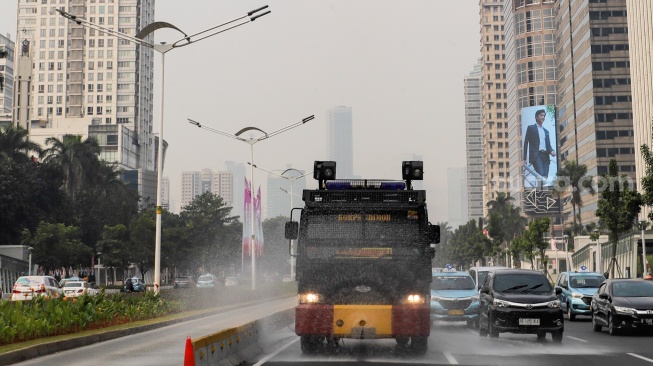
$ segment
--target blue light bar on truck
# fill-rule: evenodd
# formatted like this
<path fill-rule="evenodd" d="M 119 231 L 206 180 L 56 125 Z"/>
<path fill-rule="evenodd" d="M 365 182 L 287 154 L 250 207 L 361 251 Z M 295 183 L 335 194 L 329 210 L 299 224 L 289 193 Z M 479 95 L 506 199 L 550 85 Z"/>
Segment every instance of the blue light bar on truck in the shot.
<path fill-rule="evenodd" d="M 351 182 L 345 181 L 327 181 L 326 184 L 326 189 L 329 190 L 347 190 L 351 189 Z"/>
<path fill-rule="evenodd" d="M 385 190 L 403 190 L 407 187 L 406 186 L 405 182 L 382 182 L 380 186 L 380 189 Z"/>

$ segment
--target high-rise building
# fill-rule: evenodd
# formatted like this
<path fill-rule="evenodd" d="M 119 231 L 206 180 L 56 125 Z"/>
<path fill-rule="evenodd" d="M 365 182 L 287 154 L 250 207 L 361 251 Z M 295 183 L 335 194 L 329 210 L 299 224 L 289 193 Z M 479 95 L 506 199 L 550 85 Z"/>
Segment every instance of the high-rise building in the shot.
<path fill-rule="evenodd" d="M 194 198 L 202 193 L 201 189 L 202 175 L 199 171 L 183 171 L 181 178 L 181 211 L 183 211 L 184 207 L 190 204 Z"/>
<path fill-rule="evenodd" d="M 460 225 L 464 225 L 468 221 L 467 196 L 466 182 L 467 180 L 466 173 L 467 169 L 466 167 L 459 168 L 447 168 L 448 192 L 448 223 L 452 228 L 457 229 Z"/>
<path fill-rule="evenodd" d="M 483 216 L 483 146 L 482 142 L 481 105 L 481 93 L 482 63 L 480 59 L 469 74 L 464 77 L 465 118 L 467 178 L 466 184 L 467 194 L 467 203 L 469 219 L 477 219 Z"/>
<path fill-rule="evenodd" d="M 507 110 L 505 72 L 506 72 L 505 55 L 504 19 L 502 14 L 503 0 L 479 0 L 480 10 L 480 19 L 481 51 L 483 66 L 483 71 L 481 89 L 482 113 L 481 117 L 483 144 L 483 203 L 484 217 L 487 216 L 487 202 L 496 198 L 497 192 L 508 192 L 510 177 L 508 158 L 508 129 L 506 124 Z"/>
<path fill-rule="evenodd" d="M 354 178 L 353 163 L 353 130 L 352 107 L 339 106 L 328 109 L 327 116 L 327 153 L 328 159 L 337 163 L 336 170 L 336 174 L 337 178 L 349 179 Z"/>
<path fill-rule="evenodd" d="M 619 172 L 635 179 L 635 163 L 640 147 L 634 145 L 633 113 L 631 91 L 631 71 L 630 64 L 626 0 L 587 1 L 583 0 L 558 0 L 556 4 L 556 43 L 558 82 L 558 126 L 560 146 L 560 161 L 575 161 L 586 166 L 591 176 L 607 173 L 610 160 L 615 159 L 619 167 Z M 581 190 L 582 205 L 580 215 L 582 225 L 597 221 L 595 213 L 600 195 Z M 563 207 L 567 220 L 571 220 L 571 204 Z M 648 33 L 634 33 L 635 36 L 648 37 Z M 649 87 L 648 81 L 642 79 L 642 83 Z M 650 99 L 650 92 L 646 92 L 646 98 Z M 650 115 L 641 118 L 650 119 Z"/>
<path fill-rule="evenodd" d="M 76 134 L 84 137 L 104 135 L 106 142 L 102 144 L 103 158 L 119 164 L 124 170 L 139 170 L 138 175 L 145 177 L 156 170 L 155 137 L 153 133 L 153 50 L 118 38 L 62 17 L 55 9 L 62 9 L 99 26 L 113 29 L 133 36 L 140 30 L 154 21 L 154 0 L 97 2 L 85 0 L 68 0 L 64 6 L 43 1 L 18 1 L 17 44 L 21 45 L 21 57 L 29 57 L 30 88 L 20 89 L 18 95 L 28 91 L 27 99 L 17 98 L 15 112 L 24 113 L 24 121 L 30 132 L 30 139 L 43 145 L 47 137 L 61 138 L 64 134 Z M 147 188 L 138 185 L 140 196 L 145 196 Z M 152 44 L 154 35 L 150 34 L 144 40 Z M 19 69 L 16 75 L 22 75 Z M 93 126 L 111 126 L 106 128 Z"/>
<path fill-rule="evenodd" d="M 9 33 L 5 36 L 0 34 L 0 115 L 11 115 L 13 106 L 13 93 L 14 89 L 13 85 L 14 77 L 14 54 L 15 44 L 11 39 Z"/>
<path fill-rule="evenodd" d="M 554 0 L 537 1 L 505 0 L 503 10 L 505 39 L 507 111 L 506 122 L 509 137 L 508 144 L 508 172 L 511 177 L 509 195 L 514 198 L 513 203 L 528 215 L 545 215 L 554 218 L 554 223 L 559 221 L 558 205 L 550 202 L 557 202 L 551 188 L 558 170 L 558 156 L 551 156 L 550 151 L 545 156 L 549 160 L 548 171 L 538 166 L 537 177 L 531 172 L 535 169 L 530 162 L 531 157 L 525 161 L 523 148 L 524 130 L 535 123 L 535 113 L 545 110 L 550 122 L 540 128 L 549 132 L 549 139 L 553 152 L 557 154 L 557 132 L 555 126 L 555 114 L 557 80 L 556 71 Z M 537 156 L 532 159 L 541 159 L 539 151 Z"/>
<path fill-rule="evenodd" d="M 287 171 L 278 171 L 277 174 L 283 174 L 284 178 L 269 174 L 267 180 L 267 203 L 266 218 L 273 218 L 279 216 L 290 217 L 291 208 L 303 208 L 302 193 L 306 186 L 306 177 L 301 177 L 306 173 L 302 170 L 296 170 L 289 165 Z"/>
<path fill-rule="evenodd" d="M 653 58 L 650 53 L 653 48 L 653 41 L 650 37 L 653 33 L 653 1 L 627 0 L 627 13 L 629 56 L 631 63 L 630 73 L 631 79 L 632 102 L 634 133 L 634 145 L 636 153 L 644 143 L 652 149 L 653 141 L 651 134 L 653 114 L 653 106 L 651 99 L 653 80 Z M 641 154 L 635 153 L 636 169 L 636 181 L 641 183 L 641 179 L 646 173 L 646 168 Z M 647 218 L 650 210 L 648 206 L 642 206 L 641 219 Z"/>
<path fill-rule="evenodd" d="M 181 209 L 191 203 L 194 198 L 206 192 L 210 192 L 221 197 L 225 205 L 229 206 L 233 206 L 233 173 L 230 171 L 221 171 L 208 168 L 205 168 L 200 171 L 190 171 L 182 172 L 181 191 Z"/>

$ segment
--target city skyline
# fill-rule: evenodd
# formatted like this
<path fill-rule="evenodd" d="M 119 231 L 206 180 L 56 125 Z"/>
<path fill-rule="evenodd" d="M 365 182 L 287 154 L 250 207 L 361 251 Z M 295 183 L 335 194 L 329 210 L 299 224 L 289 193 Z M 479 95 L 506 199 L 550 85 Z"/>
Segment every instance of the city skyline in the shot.
<path fill-rule="evenodd" d="M 254 147 L 254 163 L 266 169 L 277 170 L 289 163 L 296 169 L 311 171 L 315 160 L 326 160 L 325 134 L 327 109 L 344 104 L 356 110 L 353 138 L 356 174 L 366 178 L 401 179 L 401 157 L 411 153 L 424 157 L 425 185 L 432 221 L 446 221 L 447 182 L 444 178 L 447 167 L 465 165 L 463 78 L 478 58 L 478 5 L 474 2 L 448 2 L 414 1 L 403 3 L 368 1 L 270 1 L 265 4 L 251 1 L 197 1 L 186 11 L 174 0 L 157 0 L 154 16 L 156 21 L 168 21 L 189 35 L 243 15 L 266 4 L 272 13 L 255 21 L 193 45 L 174 50 L 166 56 L 164 139 L 169 143 L 163 174 L 170 178 L 171 201 L 179 202 L 180 171 L 214 167 L 213 161 L 229 160 L 245 164 L 250 160 L 249 146 L 190 126 L 186 119 L 191 118 L 211 127 L 232 133 L 251 125 L 269 133 L 314 114 L 317 118 L 305 125 L 264 141 Z M 15 40 L 17 1 L 7 1 L 0 16 L 1 33 L 10 33 Z M 156 53 L 153 60 L 154 78 L 154 133 L 157 133 L 161 59 Z M 162 29 L 154 33 L 154 42 L 178 40 L 177 31 Z M 256 171 L 255 183 L 265 185 L 266 175 Z M 456 20 L 445 15 L 453 13 L 470 15 Z M 318 184 L 308 178 L 307 189 Z"/>

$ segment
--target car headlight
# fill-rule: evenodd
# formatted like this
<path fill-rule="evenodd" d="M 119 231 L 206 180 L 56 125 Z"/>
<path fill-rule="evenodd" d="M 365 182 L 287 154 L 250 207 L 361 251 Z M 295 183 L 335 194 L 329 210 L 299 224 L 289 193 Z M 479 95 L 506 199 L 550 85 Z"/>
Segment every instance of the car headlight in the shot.
<path fill-rule="evenodd" d="M 493 305 L 497 307 L 509 307 L 509 303 L 506 301 L 501 300 L 497 299 L 494 299 L 493 301 Z"/>
<path fill-rule="evenodd" d="M 620 314 L 625 314 L 632 315 L 636 314 L 636 310 L 632 308 L 614 306 L 615 311 Z"/>
<path fill-rule="evenodd" d="M 319 294 L 315 293 L 307 293 L 303 294 L 299 294 L 299 300 L 300 304 L 316 304 L 321 302 L 322 298 L 323 297 Z"/>
<path fill-rule="evenodd" d="M 583 294 L 572 292 L 572 297 L 575 298 L 582 298 L 583 296 Z"/>
<path fill-rule="evenodd" d="M 426 296 L 418 294 L 409 294 L 409 295 L 405 297 L 402 303 L 407 304 L 425 304 L 426 302 Z"/>
<path fill-rule="evenodd" d="M 559 300 L 555 300 L 547 303 L 547 306 L 550 308 L 560 308 L 561 306 L 561 304 Z"/>

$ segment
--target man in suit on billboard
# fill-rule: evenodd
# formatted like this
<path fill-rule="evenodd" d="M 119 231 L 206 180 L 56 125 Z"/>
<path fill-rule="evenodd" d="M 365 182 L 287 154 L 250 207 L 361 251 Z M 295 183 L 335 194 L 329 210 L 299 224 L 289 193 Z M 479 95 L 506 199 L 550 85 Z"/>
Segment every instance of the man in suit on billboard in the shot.
<path fill-rule="evenodd" d="M 549 131 L 542 126 L 546 117 L 546 111 L 542 109 L 536 111 L 535 115 L 536 123 L 527 127 L 526 134 L 524 140 L 523 152 L 524 156 L 524 164 L 531 163 L 535 171 L 545 179 L 548 177 L 550 161 L 550 157 L 555 157 L 556 154 L 550 143 Z"/>

